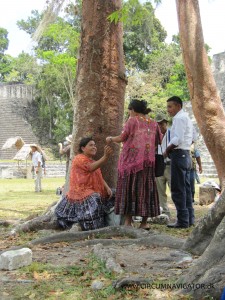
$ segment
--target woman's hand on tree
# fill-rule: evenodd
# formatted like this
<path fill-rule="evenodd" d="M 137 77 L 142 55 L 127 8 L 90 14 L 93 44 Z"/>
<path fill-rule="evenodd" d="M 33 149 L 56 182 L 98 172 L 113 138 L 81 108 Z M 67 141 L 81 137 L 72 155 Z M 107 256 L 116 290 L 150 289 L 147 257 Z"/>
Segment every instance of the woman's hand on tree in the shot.
<path fill-rule="evenodd" d="M 108 145 L 112 143 L 113 141 L 112 142 L 112 137 L 110 136 L 106 138 L 106 144 Z"/>

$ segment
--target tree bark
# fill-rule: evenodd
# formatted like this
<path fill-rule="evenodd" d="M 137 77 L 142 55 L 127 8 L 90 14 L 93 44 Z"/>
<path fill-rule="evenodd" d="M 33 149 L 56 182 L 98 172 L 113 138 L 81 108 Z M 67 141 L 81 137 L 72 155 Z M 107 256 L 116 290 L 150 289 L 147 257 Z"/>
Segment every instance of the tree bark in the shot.
<path fill-rule="evenodd" d="M 32 218 L 16 226 L 11 230 L 10 234 L 13 235 L 19 232 L 24 232 L 37 231 L 45 229 L 50 229 L 59 230 L 60 228 L 57 222 L 55 211 L 57 205 L 56 201 L 49 206 L 49 207 L 42 215 Z"/>
<path fill-rule="evenodd" d="M 207 54 L 204 45 L 204 41 L 202 29 L 200 13 L 198 0 L 176 0 L 180 36 L 180 40 L 189 88 L 193 112 L 206 145 L 211 155 L 216 167 L 222 188 L 224 189 L 225 185 L 225 157 L 224 153 L 225 135 L 225 116 L 221 100 L 217 90 L 216 84 L 210 67 Z"/>
<path fill-rule="evenodd" d="M 123 32 L 121 23 L 112 23 L 106 18 L 113 12 L 121 8 L 121 0 L 83 0 L 82 15 L 81 42 L 80 51 L 77 68 L 76 87 L 75 103 L 73 127 L 73 150 L 71 155 L 77 154 L 78 145 L 81 138 L 85 136 L 92 136 L 96 142 L 98 149 L 98 153 L 96 159 L 103 155 L 103 150 L 105 143 L 105 138 L 110 135 L 116 135 L 120 134 L 122 126 L 125 89 L 127 81 L 125 73 L 122 36 Z M 120 148 L 115 146 L 114 150 L 114 154 L 102 169 L 104 178 L 111 187 L 116 187 L 117 163 Z"/>
<path fill-rule="evenodd" d="M 225 217 L 224 217 L 217 228 L 213 237 L 209 245 L 201 256 L 194 264 L 189 270 L 188 273 L 181 277 L 179 281 L 185 283 L 194 283 L 196 287 L 198 283 L 199 284 L 204 285 L 204 289 L 197 289 L 187 290 L 184 292 L 191 292 L 192 295 L 194 295 L 194 299 L 201 299 L 201 297 L 209 293 L 211 297 L 215 297 L 215 299 L 219 299 L 221 294 L 224 287 L 225 261 L 225 255 L 224 251 L 225 243 Z"/>
<path fill-rule="evenodd" d="M 205 250 L 211 242 L 217 229 L 217 228 L 225 216 L 225 192 L 223 192 L 223 193 L 219 199 L 214 205 L 208 212 L 199 222 L 190 235 L 186 241 L 183 248 L 188 251 L 196 255 L 202 255 Z"/>
<path fill-rule="evenodd" d="M 198 0 L 176 0 L 180 37 L 183 59 L 185 66 L 193 112 L 206 145 L 216 166 L 222 190 L 224 190 L 225 184 L 225 158 L 224 154 L 225 132 L 225 116 L 223 108 L 212 73 L 205 48 Z M 215 288 L 203 289 L 196 288 L 190 291 L 195 299 L 199 299 L 208 293 L 218 299 L 224 286 L 224 281 L 222 280 L 221 271 L 224 267 L 225 263 L 225 259 L 223 247 L 225 241 L 224 228 L 224 217 L 225 213 L 224 196 L 224 192 L 219 200 L 206 216 L 201 220 L 188 239 L 183 248 L 198 254 L 202 254 L 201 256 L 189 271 L 187 276 L 183 277 L 179 280 L 185 283 L 203 284 L 207 287 L 211 284 L 215 284 Z"/>
<path fill-rule="evenodd" d="M 207 54 L 205 50 L 198 0 L 176 0 L 181 44 L 183 56 L 190 93 L 193 110 L 195 116 L 202 135 L 215 163 L 222 186 L 224 187 L 225 181 L 225 158 L 224 154 L 225 126 L 225 115 L 208 60 Z M 185 244 L 185 249 L 188 249 L 197 254 L 202 254 L 210 242 L 216 229 L 223 217 L 225 212 L 224 199 L 224 195 L 209 213 L 199 223 Z"/>

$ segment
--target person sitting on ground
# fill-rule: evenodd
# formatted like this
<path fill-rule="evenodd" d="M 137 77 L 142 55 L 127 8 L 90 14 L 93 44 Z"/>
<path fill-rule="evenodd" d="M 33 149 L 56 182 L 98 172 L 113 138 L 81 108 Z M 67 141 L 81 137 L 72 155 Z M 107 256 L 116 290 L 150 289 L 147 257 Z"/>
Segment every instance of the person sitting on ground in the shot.
<path fill-rule="evenodd" d="M 83 231 L 84 230 L 91 230 L 101 228 L 106 226 L 105 219 L 105 211 L 114 205 L 114 197 L 112 197 L 112 191 L 103 178 L 100 168 L 109 158 L 112 153 L 112 150 L 110 146 L 105 146 L 104 151 L 104 155 L 98 160 L 96 161 L 92 158 L 96 155 L 97 149 L 95 142 L 92 137 L 86 137 L 81 139 L 79 149 L 80 154 L 76 155 L 73 160 L 70 175 L 70 181 L 69 192 L 64 196 L 62 198 L 55 211 L 59 225 L 65 229 L 71 228 L 74 223 L 79 223 Z"/>

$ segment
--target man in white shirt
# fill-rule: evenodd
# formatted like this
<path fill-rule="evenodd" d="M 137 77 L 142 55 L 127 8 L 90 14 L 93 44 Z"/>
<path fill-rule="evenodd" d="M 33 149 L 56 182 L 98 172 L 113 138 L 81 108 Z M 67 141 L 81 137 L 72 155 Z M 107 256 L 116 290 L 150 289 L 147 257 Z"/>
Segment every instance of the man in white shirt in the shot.
<path fill-rule="evenodd" d="M 187 228 L 192 225 L 194 225 L 194 211 L 192 203 L 191 189 L 190 184 L 190 171 L 191 167 L 190 148 L 193 141 L 193 126 L 191 121 L 187 113 L 183 111 L 182 107 L 183 105 L 182 101 L 178 96 L 173 96 L 167 100 L 167 111 L 169 115 L 173 117 L 173 123 L 171 129 L 171 137 L 170 142 L 166 149 L 164 153 L 164 157 L 170 157 L 171 161 L 171 191 L 172 199 L 176 207 L 177 213 L 177 219 L 176 223 L 166 225 L 170 228 Z"/>
<path fill-rule="evenodd" d="M 29 147 L 31 147 L 32 155 L 32 162 L 34 171 L 35 185 L 35 192 L 41 192 L 41 187 L 42 169 L 42 156 L 40 152 L 38 151 L 39 147 L 35 144 L 33 144 Z"/>
<path fill-rule="evenodd" d="M 167 158 L 165 158 L 165 168 L 163 176 L 157 177 L 156 176 L 156 181 L 159 198 L 160 206 L 162 209 L 162 213 L 168 215 L 166 216 L 170 217 L 170 213 L 167 202 L 167 193 L 166 195 L 167 183 L 170 188 L 171 176 L 170 164 L 170 160 L 167 156 Z M 158 152 L 159 154 L 163 154 L 169 144 L 170 140 L 170 129 L 167 128 L 168 122 L 167 118 L 163 115 L 156 115 L 156 120 L 158 124 L 163 135 L 162 145 L 158 145 Z"/>

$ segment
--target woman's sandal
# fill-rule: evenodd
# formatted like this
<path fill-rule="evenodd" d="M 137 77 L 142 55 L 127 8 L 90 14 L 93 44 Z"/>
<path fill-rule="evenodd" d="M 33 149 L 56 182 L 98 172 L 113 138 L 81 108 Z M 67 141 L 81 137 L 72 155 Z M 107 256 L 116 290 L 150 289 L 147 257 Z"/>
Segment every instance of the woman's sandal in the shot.
<path fill-rule="evenodd" d="M 152 228 L 150 226 L 148 227 L 139 227 L 139 229 L 142 229 L 148 231 Z"/>

